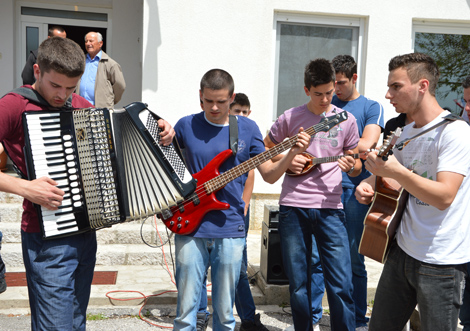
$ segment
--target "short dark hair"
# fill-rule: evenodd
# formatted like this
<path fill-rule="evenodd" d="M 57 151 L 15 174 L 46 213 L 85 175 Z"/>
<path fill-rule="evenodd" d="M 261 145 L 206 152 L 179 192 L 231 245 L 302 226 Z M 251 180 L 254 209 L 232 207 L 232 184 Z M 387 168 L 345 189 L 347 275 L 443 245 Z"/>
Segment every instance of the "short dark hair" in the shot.
<path fill-rule="evenodd" d="M 389 72 L 399 68 L 404 68 L 407 72 L 409 78 L 412 84 L 417 83 L 421 79 L 427 79 L 429 82 L 429 91 L 431 95 L 435 96 L 435 92 L 438 80 L 440 75 L 438 66 L 434 60 L 430 56 L 423 53 L 411 53 L 407 54 L 401 55 L 396 56 L 390 60 L 389 65 Z"/>
<path fill-rule="evenodd" d="M 249 109 L 251 107 L 250 102 L 246 94 L 242 93 L 236 93 L 234 100 L 231 104 L 230 107 L 231 108 L 236 104 L 240 105 L 241 106 L 248 106 Z"/>
<path fill-rule="evenodd" d="M 202 93 L 205 87 L 206 88 L 214 90 L 218 90 L 227 89 L 229 92 L 230 98 L 233 94 L 234 90 L 234 82 L 232 77 L 229 73 L 224 70 L 220 69 L 212 69 L 205 73 L 201 80 L 200 85 L 200 89 Z"/>
<path fill-rule="evenodd" d="M 465 89 L 470 88 L 470 75 L 468 76 L 467 76 L 464 80 L 462 84 L 462 87 Z"/>
<path fill-rule="evenodd" d="M 309 89 L 313 86 L 314 87 L 319 86 L 317 85 L 327 84 L 331 82 L 335 83 L 336 78 L 335 77 L 335 72 L 333 67 L 329 61 L 323 58 L 319 58 L 309 62 L 306 66 L 304 76 L 304 83 L 306 88 Z"/>
<path fill-rule="evenodd" d="M 85 57 L 84 53 L 79 45 L 71 39 L 58 37 L 52 37 L 44 40 L 40 45 L 38 51 L 37 63 L 41 71 L 41 76 L 45 72 L 49 72 L 53 70 L 59 74 L 63 74 L 70 78 L 74 77 L 78 77 L 82 75 L 85 69 Z"/>
<path fill-rule="evenodd" d="M 65 33 L 64 27 L 63 29 L 61 26 L 53 25 L 55 26 L 51 26 L 48 30 L 48 35 L 49 37 L 53 37 L 54 35 L 54 31 L 56 30 L 61 33 Z"/>
<path fill-rule="evenodd" d="M 357 74 L 357 65 L 353 57 L 349 55 L 339 55 L 332 59 L 332 64 L 335 70 L 335 74 L 339 74 L 341 73 L 344 74 L 350 81 L 354 74 Z"/>

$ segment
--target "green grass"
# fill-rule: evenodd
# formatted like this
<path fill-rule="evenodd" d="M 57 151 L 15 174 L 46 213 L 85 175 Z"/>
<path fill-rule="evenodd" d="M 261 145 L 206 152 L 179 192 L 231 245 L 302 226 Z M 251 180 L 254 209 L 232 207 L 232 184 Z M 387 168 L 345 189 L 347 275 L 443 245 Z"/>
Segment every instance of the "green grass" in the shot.
<path fill-rule="evenodd" d="M 87 314 L 87 320 L 104 320 L 108 318 L 102 313 L 98 314 Z"/>

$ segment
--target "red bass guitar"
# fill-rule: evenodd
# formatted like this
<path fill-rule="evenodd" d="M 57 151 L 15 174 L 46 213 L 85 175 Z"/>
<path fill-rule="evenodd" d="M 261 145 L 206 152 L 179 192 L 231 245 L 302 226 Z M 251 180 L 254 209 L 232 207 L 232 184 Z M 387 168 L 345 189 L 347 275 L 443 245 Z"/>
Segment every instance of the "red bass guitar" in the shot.
<path fill-rule="evenodd" d="M 197 186 L 194 193 L 184 200 L 179 204 L 171 209 L 170 216 L 166 215 L 158 215 L 172 232 L 182 235 L 191 234 L 197 229 L 205 214 L 214 210 L 224 210 L 230 207 L 229 203 L 224 203 L 217 200 L 215 193 L 221 189 L 228 183 L 295 145 L 297 139 L 297 135 L 280 143 L 266 151 L 244 162 L 221 174 L 219 172 L 219 168 L 232 154 L 232 150 L 227 150 L 220 153 L 213 159 L 200 171 L 192 176 L 197 180 Z M 305 130 L 311 137 L 319 132 L 327 132 L 336 125 L 348 119 L 347 112 L 343 112 L 324 118 L 321 122 Z"/>

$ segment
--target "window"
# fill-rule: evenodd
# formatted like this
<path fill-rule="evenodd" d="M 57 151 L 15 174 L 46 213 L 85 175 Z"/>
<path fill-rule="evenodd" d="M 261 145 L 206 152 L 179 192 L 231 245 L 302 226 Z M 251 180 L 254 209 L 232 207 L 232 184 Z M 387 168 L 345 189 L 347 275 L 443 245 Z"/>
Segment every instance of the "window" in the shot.
<path fill-rule="evenodd" d="M 274 114 L 276 118 L 286 110 L 309 101 L 304 92 L 303 76 L 305 67 L 310 60 L 321 57 L 331 61 L 336 55 L 345 54 L 353 56 L 358 64 L 358 72 L 360 72 L 361 63 L 360 58 L 360 46 L 363 22 L 361 19 L 345 19 L 330 17 L 278 14 L 276 18 L 276 66 L 274 108 Z"/>
<path fill-rule="evenodd" d="M 463 110 L 463 106 L 462 98 L 463 90 L 461 86 L 464 78 L 469 75 L 468 68 L 468 51 L 470 48 L 470 33 L 467 26 L 456 24 L 447 24 L 432 22 L 426 22 L 421 20 L 414 22 L 413 29 L 413 48 L 415 52 L 421 52 L 429 55 L 435 60 L 440 69 L 440 77 L 436 91 L 436 97 L 441 107 L 450 109 L 455 114 L 460 115 Z"/>

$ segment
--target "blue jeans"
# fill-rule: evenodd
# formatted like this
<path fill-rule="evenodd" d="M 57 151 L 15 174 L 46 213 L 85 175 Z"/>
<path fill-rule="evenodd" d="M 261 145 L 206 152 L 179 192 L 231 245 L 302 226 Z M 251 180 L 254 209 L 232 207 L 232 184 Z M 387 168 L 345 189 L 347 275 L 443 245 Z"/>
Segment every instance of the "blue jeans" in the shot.
<path fill-rule="evenodd" d="M 460 309 L 460 313 L 459 316 L 461 324 L 463 327 L 463 331 L 470 331 L 470 263 L 467 263 L 467 269 L 466 284 L 464 292 L 463 303 Z"/>
<path fill-rule="evenodd" d="M 240 276 L 238 285 L 236 289 L 235 298 L 235 304 L 237 311 L 238 315 L 242 322 L 247 321 L 254 321 L 254 318 L 256 309 L 249 283 L 247 273 L 247 247 L 246 238 L 248 233 L 249 225 L 249 221 L 250 209 L 249 207 L 247 213 L 245 217 L 245 243 L 243 251 L 243 255 L 240 272 Z"/>
<path fill-rule="evenodd" d="M 207 309 L 208 305 L 207 286 L 207 271 L 202 285 L 201 292 L 201 294 L 199 304 L 198 313 L 202 313 L 203 311 L 206 315 L 206 319 L 210 314 L 210 313 Z"/>
<path fill-rule="evenodd" d="M 4 279 L 5 277 L 5 265 L 0 254 L 0 279 Z M 2 239 L 3 235 L 1 231 L 0 230 L 0 250 L 1 248 Z"/>
<path fill-rule="evenodd" d="M 90 232 L 59 239 L 43 240 L 40 233 L 28 233 L 21 231 L 22 241 L 23 257 L 26 273 L 31 314 L 31 330 L 86 330 L 86 312 L 88 304 L 96 259 L 96 253 L 97 245 L 95 232 Z"/>
<path fill-rule="evenodd" d="M 245 241 L 239 281 L 235 294 L 235 304 L 238 315 L 242 321 L 254 321 L 254 318 L 256 309 L 247 275 L 247 245 Z M 207 297 L 206 281 L 204 281 L 202 289 L 198 312 L 205 312 L 207 316 L 210 314 L 207 309 L 208 302 Z M 249 207 L 245 219 L 245 239 L 247 236 L 249 226 Z"/>
<path fill-rule="evenodd" d="M 395 241 L 392 245 L 380 278 L 375 297 L 371 319 L 369 325 L 369 330 L 391 331 L 392 330 L 401 331 L 410 317 L 416 305 L 419 306 L 421 330 L 456 330 L 458 321 L 459 309 L 462 303 L 462 298 L 466 265 L 437 265 L 421 262 L 409 256 L 399 247 Z"/>
<path fill-rule="evenodd" d="M 325 289 L 323 270 L 322 270 L 320 257 L 315 238 L 312 234 L 312 249 L 311 282 L 311 291 L 312 313 L 312 320 L 313 324 L 317 324 L 321 320 L 323 311 L 322 304 L 322 300 L 324 295 Z"/>
<path fill-rule="evenodd" d="M 196 326 L 196 316 L 201 298 L 201 290 L 209 265 L 211 265 L 213 320 L 213 330 L 233 330 L 236 323 L 233 314 L 233 307 L 236 287 L 238 283 L 245 238 L 220 238 L 212 239 L 175 235 L 176 267 L 176 273 L 175 278 L 178 291 L 177 313 L 174 322 L 174 330 L 194 330 Z"/>
<path fill-rule="evenodd" d="M 291 207 L 281 205 L 279 216 L 279 230 L 283 261 L 289 281 L 290 300 L 295 330 L 312 330 L 311 275 L 312 233 L 315 237 L 320 254 L 326 289 L 331 315 L 331 330 L 355 330 L 354 311 L 354 304 L 352 298 L 352 280 L 349 248 L 343 210 L 333 209 L 312 209 Z"/>
<path fill-rule="evenodd" d="M 351 258 L 353 290 L 353 298 L 355 305 L 355 313 L 356 327 L 366 326 L 369 320 L 366 316 L 367 310 L 367 273 L 364 261 L 364 256 L 359 253 L 359 246 L 362 236 L 364 224 L 364 219 L 368 211 L 369 207 L 368 205 L 360 204 L 355 197 L 355 188 L 343 188 L 342 200 L 346 217 L 346 225 L 348 234 Z"/>

